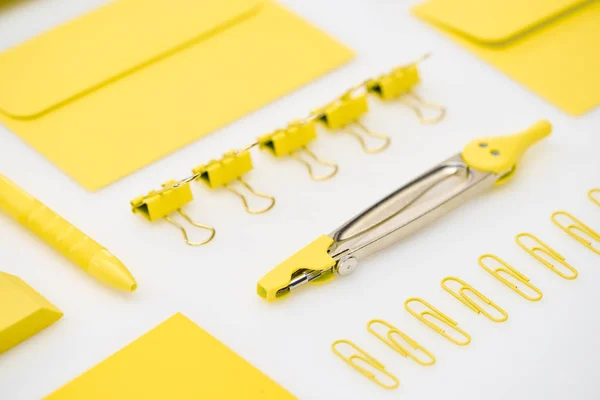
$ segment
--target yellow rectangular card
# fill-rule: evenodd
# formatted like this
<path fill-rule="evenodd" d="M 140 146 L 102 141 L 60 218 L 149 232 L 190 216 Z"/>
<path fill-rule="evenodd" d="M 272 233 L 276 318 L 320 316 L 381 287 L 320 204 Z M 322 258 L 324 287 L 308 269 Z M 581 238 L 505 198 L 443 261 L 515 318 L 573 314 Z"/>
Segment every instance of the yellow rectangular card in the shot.
<path fill-rule="evenodd" d="M 190 399 L 228 399 L 285 400 L 296 398 L 261 372 L 183 315 L 178 313 L 152 330 L 46 398 L 46 400 L 88 400 L 175 399 L 179 400 Z"/>
<path fill-rule="evenodd" d="M 578 0 L 428 0 L 414 8 L 414 14 L 432 24 L 454 40 L 531 90 L 571 115 L 580 115 L 600 105 L 600 1 Z"/>
<path fill-rule="evenodd" d="M 353 55 L 352 51 L 272 0 L 120 0 L 111 3 L 10 50 L 0 55 L 0 121 L 11 130 L 86 188 L 96 190 L 245 115 L 349 61 Z"/>

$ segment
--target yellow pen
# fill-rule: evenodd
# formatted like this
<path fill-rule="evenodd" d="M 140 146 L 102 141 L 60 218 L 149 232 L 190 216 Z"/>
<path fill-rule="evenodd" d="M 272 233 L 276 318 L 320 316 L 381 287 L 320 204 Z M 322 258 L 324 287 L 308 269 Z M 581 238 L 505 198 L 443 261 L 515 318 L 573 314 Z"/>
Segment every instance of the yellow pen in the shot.
<path fill-rule="evenodd" d="M 5 177 L 0 174 L 0 209 L 20 223 L 72 261 L 89 274 L 98 280 L 115 288 L 126 291 L 132 292 L 138 287 L 135 279 L 128 270 L 113 254 L 54 212 Z"/>

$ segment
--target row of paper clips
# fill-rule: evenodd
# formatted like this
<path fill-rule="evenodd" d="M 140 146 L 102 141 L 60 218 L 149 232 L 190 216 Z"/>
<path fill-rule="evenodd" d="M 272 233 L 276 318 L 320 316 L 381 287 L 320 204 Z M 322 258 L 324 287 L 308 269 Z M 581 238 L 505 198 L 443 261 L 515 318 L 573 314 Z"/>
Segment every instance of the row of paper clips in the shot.
<path fill-rule="evenodd" d="M 384 365 L 364 350 L 349 340 L 343 339 L 335 341 L 332 345 L 333 352 L 353 368 L 380 386 L 386 389 L 394 389 L 400 385 L 399 379 L 386 369 Z M 459 327 L 456 321 L 423 299 L 414 297 L 406 300 L 403 305 L 406 311 L 437 333 L 456 345 L 465 346 L 471 342 L 471 337 L 466 331 Z M 409 358 L 423 366 L 433 365 L 436 361 L 435 356 L 428 350 L 409 336 L 385 320 L 375 319 L 367 322 L 367 330 L 377 338 L 405 358 Z M 508 313 L 502 308 L 462 279 L 450 276 L 441 280 L 441 287 L 464 305 L 477 314 L 482 314 L 493 322 L 500 323 L 508 320 Z M 527 277 L 498 256 L 491 254 L 484 254 L 477 261 L 482 268 L 506 286 L 527 300 L 533 302 L 541 300 L 543 295 L 540 289 L 533 285 Z M 517 244 L 534 258 L 563 279 L 572 280 L 578 276 L 578 271 L 568 263 L 563 256 L 531 233 L 519 233 L 515 239 Z M 600 256 L 600 235 L 574 216 L 564 211 L 557 211 L 551 215 L 552 222 L 580 243 Z M 589 198 L 600 207 L 600 188 L 589 191 Z M 499 266 L 491 268 L 490 261 Z"/>
<path fill-rule="evenodd" d="M 210 242 L 215 237 L 215 228 L 195 222 L 182 208 L 193 200 L 190 182 L 201 181 L 211 189 L 224 188 L 230 191 L 240 198 L 246 211 L 251 214 L 260 214 L 269 211 L 275 204 L 275 198 L 256 190 L 242 177 L 254 168 L 250 150 L 256 147 L 269 152 L 277 158 L 289 156 L 301 162 L 307 169 L 312 181 L 322 181 L 332 178 L 340 169 L 336 163 L 321 159 L 306 146 L 317 137 L 317 123 L 321 123 L 328 129 L 334 131 L 344 130 L 357 138 L 363 150 L 368 153 L 377 153 L 388 147 L 391 140 L 389 136 L 373 132 L 361 122 L 361 117 L 369 111 L 367 95 L 373 94 L 385 101 L 397 99 L 412 109 L 423 124 L 438 123 L 445 115 L 445 108 L 425 101 L 412 90 L 421 81 L 417 64 L 430 56 L 428 54 L 409 65 L 398 67 L 386 74 L 367 80 L 351 89 L 327 105 L 312 111 L 307 117 L 290 122 L 286 127 L 261 136 L 253 143 L 240 150 L 233 150 L 224 154 L 222 158 L 193 168 L 191 176 L 178 181 L 169 181 L 163 184 L 161 189 L 152 191 L 131 201 L 132 211 L 140 214 L 151 222 L 164 218 L 179 229 L 188 245 L 197 246 Z M 176 212 L 191 225 L 209 231 L 208 237 L 201 241 L 190 241 L 185 227 L 172 218 Z M 251 209 L 245 194 L 232 186 L 236 181 L 246 193 L 268 200 L 268 205 L 261 209 Z M 377 148 L 368 147 L 364 136 L 380 139 L 383 143 Z M 330 172 L 325 175 L 315 175 L 314 170 L 314 163 L 330 168 Z M 425 108 L 433 109 L 437 112 L 434 118 L 426 118 L 423 112 Z"/>

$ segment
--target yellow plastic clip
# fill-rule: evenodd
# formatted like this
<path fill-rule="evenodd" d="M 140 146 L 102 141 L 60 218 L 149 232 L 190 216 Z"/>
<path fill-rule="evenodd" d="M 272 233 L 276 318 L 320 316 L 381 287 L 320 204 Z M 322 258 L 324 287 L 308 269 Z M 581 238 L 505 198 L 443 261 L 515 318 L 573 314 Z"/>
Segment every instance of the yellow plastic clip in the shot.
<path fill-rule="evenodd" d="M 478 261 L 480 266 L 493 276 L 495 277 L 512 290 L 524 298 L 530 301 L 538 301 L 542 299 L 543 295 L 539 289 L 530 283 L 530 279 L 509 265 L 497 256 L 490 254 L 485 254 L 480 257 Z M 512 277 L 526 286 L 538 295 L 537 297 L 533 297 L 518 288 L 518 286 L 513 283 L 499 273 L 503 273 Z M 490 258 L 504 266 L 493 270 L 484 264 L 483 259 Z"/>
<path fill-rule="evenodd" d="M 349 133 L 356 137 L 360 143 L 363 150 L 367 153 L 377 153 L 382 151 L 388 147 L 391 140 L 389 136 L 373 132 L 360 122 L 360 117 L 368 112 L 368 108 L 367 93 L 356 94 L 354 89 L 352 89 L 325 107 L 315 110 L 312 114 L 325 124 L 329 130 L 345 129 Z M 368 136 L 385 141 L 382 145 L 376 148 L 369 148 L 363 136 Z M 352 128 L 359 127 L 359 131 Z"/>
<path fill-rule="evenodd" d="M 464 281 L 456 277 L 446 277 L 441 282 L 441 287 L 477 314 L 482 314 L 492 321 L 495 322 L 505 322 L 508 318 L 508 314 L 500 307 Z M 466 292 L 470 292 L 483 302 L 496 310 L 501 316 L 500 318 L 493 316 L 484 308 L 468 296 Z M 459 290 L 456 292 L 449 288 L 445 283 L 451 281 L 458 282 L 461 286 Z"/>
<path fill-rule="evenodd" d="M 595 247 L 592 242 L 585 237 L 575 232 L 578 231 L 596 242 L 600 245 L 600 234 L 596 232 L 579 220 L 570 214 L 564 211 L 557 211 L 552 214 L 551 218 L 554 223 L 564 231 L 579 242 L 591 250 L 600 255 L 600 247 Z M 557 217 L 559 216 L 564 216 L 574 222 L 566 226 L 560 223 Z"/>
<path fill-rule="evenodd" d="M 445 107 L 425 101 L 412 90 L 421 80 L 417 64 L 431 55 L 427 54 L 420 59 L 408 65 L 397 67 L 389 73 L 374 79 L 367 81 L 367 87 L 370 92 L 375 94 L 385 101 L 399 99 L 416 114 L 419 120 L 423 124 L 435 124 L 441 121 L 445 117 L 446 111 Z M 428 118 L 424 115 L 423 109 L 430 109 L 436 112 L 435 116 Z"/>
<path fill-rule="evenodd" d="M 435 357 L 430 352 L 404 333 L 384 320 L 379 319 L 375 319 L 367 322 L 367 330 L 398 353 L 404 357 L 409 357 L 420 365 L 427 366 L 433 365 L 436 361 Z M 394 334 L 399 336 L 410 345 L 413 349 L 422 353 L 427 356 L 428 359 L 424 360 L 420 359 L 412 352 L 403 347 L 393 336 Z M 375 330 L 371 325 L 379 324 L 384 325 L 387 329 L 385 336 L 382 335 Z"/>
<path fill-rule="evenodd" d="M 599 206 L 600 206 L 600 192 L 600 188 L 594 188 L 588 192 L 588 196 L 590 199 L 591 200 Z M 595 196 L 597 193 L 599 196 Z"/>
<path fill-rule="evenodd" d="M 579 272 L 573 267 L 567 263 L 565 258 L 535 236 L 528 233 L 520 233 L 515 239 L 518 245 L 524 250 L 555 273 L 564 279 L 571 280 L 577 278 Z M 556 268 L 556 266 L 537 253 L 542 253 L 558 262 L 572 273 L 571 275 L 567 275 L 562 271 Z M 528 238 L 536 243 L 533 248 L 528 247 L 523 243 L 522 238 Z"/>
<path fill-rule="evenodd" d="M 152 222 L 163 218 L 176 227 L 182 232 L 185 242 L 191 246 L 198 246 L 203 245 L 211 241 L 215 235 L 215 228 L 195 222 L 181 209 L 184 205 L 189 203 L 194 199 L 188 182 L 181 182 L 169 181 L 163 184 L 163 188 L 158 191 L 151 191 L 145 196 L 141 196 L 131 201 L 132 211 L 140 214 L 145 217 L 148 221 Z M 206 240 L 198 242 L 189 240 L 187 231 L 183 226 L 171 218 L 171 214 L 176 212 L 178 213 L 193 226 L 210 231 L 210 235 Z"/>
<path fill-rule="evenodd" d="M 320 159 L 311 151 L 305 146 L 316 138 L 316 126 L 314 121 L 305 122 L 299 121 L 294 121 L 289 124 L 287 128 L 262 136 L 258 138 L 258 143 L 261 149 L 267 149 L 277 157 L 290 156 L 303 164 L 307 169 L 311 178 L 315 181 L 323 181 L 331 178 L 337 174 L 338 170 L 338 165 L 330 161 Z M 305 154 L 316 163 L 329 167 L 333 170 L 328 175 L 315 175 L 312 164 L 301 157 L 301 154 Z"/>
<path fill-rule="evenodd" d="M 481 171 L 490 172 L 502 176 L 496 181 L 496 185 L 504 183 L 512 177 L 522 156 L 530 146 L 549 135 L 552 129 L 551 124 L 545 120 L 541 120 L 536 123 L 523 132 L 512 135 L 476 139 L 468 144 L 463 150 L 462 155 L 463 160 L 471 167 Z"/>
<path fill-rule="evenodd" d="M 225 153 L 223 157 L 219 160 L 213 161 L 205 165 L 200 165 L 192 170 L 195 176 L 209 187 L 213 189 L 220 187 L 224 187 L 234 193 L 242 200 L 245 210 L 251 214 L 262 214 L 272 209 L 275 204 L 275 198 L 255 190 L 241 177 L 253 168 L 250 151 L 246 149 L 241 151 L 232 151 Z M 246 196 L 230 185 L 233 181 L 237 181 L 251 193 L 256 196 L 270 200 L 269 205 L 263 209 L 255 210 L 249 208 L 248 202 Z"/>
<path fill-rule="evenodd" d="M 381 387 L 387 389 L 394 389 L 398 387 L 400 383 L 397 377 L 387 371 L 384 365 L 362 349 L 349 340 L 342 339 L 336 341 L 331 345 L 332 351 L 346 363 L 366 377 Z M 376 374 L 355 362 L 359 360 L 365 364 L 370 366 L 390 379 L 391 382 L 387 384 L 378 378 Z M 336 347 L 340 344 L 344 344 L 350 346 L 356 353 L 349 356 L 344 356 Z"/>
<path fill-rule="evenodd" d="M 405 301 L 404 306 L 407 311 L 432 329 L 450 341 L 458 345 L 463 346 L 468 344 L 471 342 L 471 338 L 469 334 L 457 326 L 459 324 L 424 300 L 419 298 L 410 298 Z M 437 320 L 461 335 L 464 337 L 464 341 L 460 341 L 450 335 L 442 328 L 425 317 L 429 316 Z M 418 313 L 410 308 L 409 305 L 412 302 L 418 302 L 429 309 Z"/>

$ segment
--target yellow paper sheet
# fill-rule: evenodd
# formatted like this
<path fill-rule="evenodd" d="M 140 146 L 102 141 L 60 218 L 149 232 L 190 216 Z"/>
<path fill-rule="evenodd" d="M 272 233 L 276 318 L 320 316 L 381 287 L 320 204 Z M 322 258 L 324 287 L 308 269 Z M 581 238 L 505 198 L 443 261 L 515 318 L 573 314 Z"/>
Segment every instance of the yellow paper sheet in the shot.
<path fill-rule="evenodd" d="M 197 399 L 216 400 L 223 399 L 290 400 L 296 398 L 253 366 L 181 314 L 176 314 L 169 319 L 46 398 L 46 400 L 130 400 L 134 399 L 155 400 L 174 399 L 172 400 Z"/>
<path fill-rule="evenodd" d="M 231 0 L 209 1 L 185 0 L 119 0 L 111 3 L 0 55 L 0 121 L 87 189 L 96 190 L 253 111 L 350 60 L 353 52 L 299 17 L 271 0 Z"/>
<path fill-rule="evenodd" d="M 571 115 L 580 115 L 600 105 L 600 1 L 576 0 L 429 0 L 413 9 L 415 14 L 433 25 L 462 45 L 531 90 Z"/>

